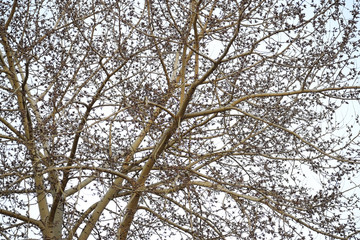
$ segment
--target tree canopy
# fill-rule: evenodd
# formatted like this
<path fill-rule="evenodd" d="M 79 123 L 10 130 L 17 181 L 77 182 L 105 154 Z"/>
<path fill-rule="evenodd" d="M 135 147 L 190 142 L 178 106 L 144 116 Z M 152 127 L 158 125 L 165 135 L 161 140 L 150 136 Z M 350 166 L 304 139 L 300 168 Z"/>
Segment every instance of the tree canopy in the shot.
<path fill-rule="evenodd" d="M 360 1 L 324 0 L 185 0 L 91 0 L 42 1 L 34 0 L 3 0 L 0 4 L 0 183 L 0 236 L 5 239 L 24 238 L 67 239 L 256 239 L 360 239 L 360 205 L 359 182 L 360 145 L 359 104 L 360 97 L 359 26 Z"/>

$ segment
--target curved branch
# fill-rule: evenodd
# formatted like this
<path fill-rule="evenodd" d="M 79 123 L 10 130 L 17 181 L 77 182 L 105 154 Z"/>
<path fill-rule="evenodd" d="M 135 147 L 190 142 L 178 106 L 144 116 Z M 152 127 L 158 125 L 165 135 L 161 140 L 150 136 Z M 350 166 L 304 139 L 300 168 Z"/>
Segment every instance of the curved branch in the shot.
<path fill-rule="evenodd" d="M 312 230 L 313 231 L 323 235 L 326 236 L 336 239 L 346 240 L 349 238 L 347 237 L 343 237 L 337 236 L 333 234 L 322 231 L 308 224 L 299 218 L 296 217 L 274 206 L 267 202 L 261 202 L 264 204 L 274 211 L 280 214 L 285 217 L 287 217 L 304 226 L 307 228 Z"/>
<path fill-rule="evenodd" d="M 131 178 L 124 174 L 116 171 L 105 168 L 88 166 L 66 166 L 62 167 L 52 167 L 45 170 L 41 173 L 45 173 L 53 171 L 64 170 L 80 169 L 81 170 L 92 170 L 100 172 L 104 172 L 109 173 L 123 179 L 127 180 L 130 184 L 134 184 L 134 180 L 131 179 Z M 80 185 L 84 188 L 83 184 L 88 184 L 93 180 L 92 177 L 91 177 L 84 181 L 84 183 Z M 71 189 L 67 190 L 69 191 L 67 196 L 73 194 L 73 190 L 69 190 Z"/>
<path fill-rule="evenodd" d="M 247 95 L 236 100 L 227 106 L 222 107 L 214 109 L 206 110 L 198 112 L 185 114 L 184 119 L 207 115 L 226 111 L 230 110 L 238 104 L 249 99 L 260 98 L 271 97 L 288 96 L 300 94 L 313 93 L 322 93 L 330 91 L 339 91 L 343 90 L 360 89 L 360 86 L 345 86 L 343 87 L 336 87 L 320 89 L 303 89 L 295 91 L 288 92 L 270 93 L 259 93 Z"/>
<path fill-rule="evenodd" d="M 6 31 L 9 26 L 11 21 L 13 17 L 17 6 L 17 2 L 19 1 L 15 0 L 14 0 L 13 4 L 9 17 L 6 22 L 4 27 L 4 31 Z"/>
<path fill-rule="evenodd" d="M 176 228 L 193 236 L 195 235 L 196 237 L 196 234 L 194 233 L 189 229 L 183 227 L 178 224 L 177 224 L 162 216 L 161 214 L 157 213 L 149 208 L 144 206 L 140 206 L 138 207 L 139 211 L 141 209 L 147 211 L 155 216 L 162 221 L 163 221 Z"/>
<path fill-rule="evenodd" d="M 18 136 L 21 140 L 25 141 L 25 137 L 11 125 L 11 124 L 1 117 L 0 118 L 0 122 L 1 122 L 10 130 Z"/>
<path fill-rule="evenodd" d="M 310 146 L 317 151 L 322 154 L 328 157 L 336 160 L 341 162 L 354 163 L 360 163 L 357 161 L 353 161 L 344 159 L 334 156 L 333 156 L 318 148 L 318 147 L 306 140 L 302 137 L 293 131 L 290 130 L 284 127 L 266 120 L 262 118 L 256 116 L 242 110 L 238 108 L 233 107 L 232 109 L 240 112 L 247 116 L 265 123 L 269 125 L 280 129 L 294 136 L 302 142 Z"/>
<path fill-rule="evenodd" d="M 44 229 L 44 224 L 39 220 L 34 219 L 14 212 L 2 209 L 0 209 L 0 214 L 1 214 L 23 221 L 27 223 L 30 223 L 34 225 L 39 227 L 40 229 Z"/>
<path fill-rule="evenodd" d="M 95 202 L 97 203 L 92 204 L 81 216 L 72 228 L 70 232 L 69 231 L 69 236 L 65 239 L 69 240 L 72 240 L 74 235 L 75 234 L 77 230 L 87 217 L 97 206 L 99 202 Z"/>

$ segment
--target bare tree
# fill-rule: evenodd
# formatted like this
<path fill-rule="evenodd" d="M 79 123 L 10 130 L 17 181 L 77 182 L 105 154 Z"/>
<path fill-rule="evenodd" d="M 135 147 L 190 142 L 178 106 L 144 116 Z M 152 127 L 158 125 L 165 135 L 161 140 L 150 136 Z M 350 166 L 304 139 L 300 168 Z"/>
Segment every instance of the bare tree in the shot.
<path fill-rule="evenodd" d="M 1 178 L 0 219 L 0 236 L 6 239 L 36 238 L 53 239 L 186 239 L 311 239 L 321 235 L 325 239 L 360 239 L 359 186 L 359 116 L 358 111 L 360 95 L 359 64 L 359 1 L 247 0 L 161 0 L 145 1 L 115 0 L 71 1 L 5 0 L 0 2 L 1 49 L 0 54 L 0 174 Z"/>

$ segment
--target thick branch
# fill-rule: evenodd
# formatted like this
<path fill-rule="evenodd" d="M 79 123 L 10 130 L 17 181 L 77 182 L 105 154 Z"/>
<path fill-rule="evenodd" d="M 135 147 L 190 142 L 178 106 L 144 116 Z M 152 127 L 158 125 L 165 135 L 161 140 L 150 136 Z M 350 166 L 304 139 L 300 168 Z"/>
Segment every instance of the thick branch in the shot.
<path fill-rule="evenodd" d="M 24 222 L 33 224 L 33 225 L 37 226 L 41 229 L 44 229 L 44 224 L 39 220 L 34 219 L 14 212 L 2 209 L 0 209 L 0 214 L 2 214 L 10 217 L 15 218 Z"/>

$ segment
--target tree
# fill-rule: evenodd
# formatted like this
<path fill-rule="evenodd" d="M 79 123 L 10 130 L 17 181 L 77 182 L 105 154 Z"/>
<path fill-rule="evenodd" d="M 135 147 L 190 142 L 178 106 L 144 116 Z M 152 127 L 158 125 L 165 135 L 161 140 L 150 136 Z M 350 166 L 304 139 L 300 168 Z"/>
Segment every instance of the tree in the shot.
<path fill-rule="evenodd" d="M 0 206 L 1 236 L 6 239 L 42 237 L 46 239 L 168 239 L 246 239 L 311 239 L 319 235 L 327 239 L 360 239 L 358 178 L 359 164 L 359 114 L 357 109 L 360 97 L 359 64 L 359 1 L 352 1 L 242 0 L 135 1 L 123 0 L 64 1 L 6 0 L 0 3 L 1 26 L 0 77 L 1 201 Z"/>

